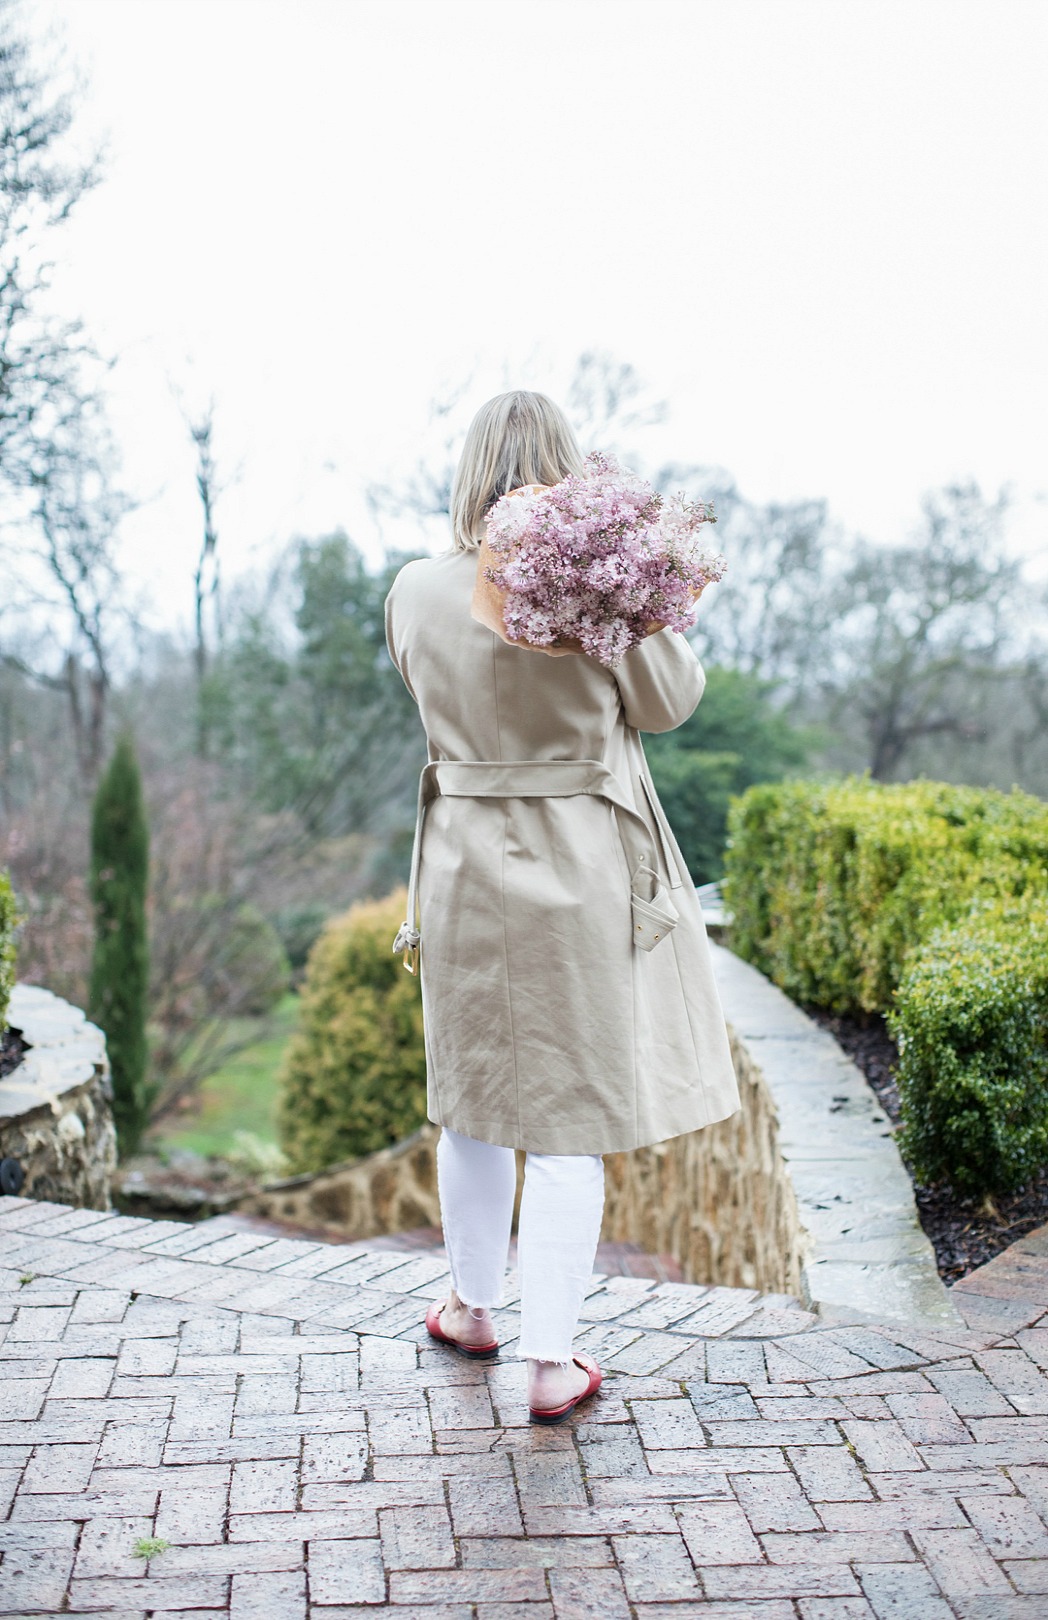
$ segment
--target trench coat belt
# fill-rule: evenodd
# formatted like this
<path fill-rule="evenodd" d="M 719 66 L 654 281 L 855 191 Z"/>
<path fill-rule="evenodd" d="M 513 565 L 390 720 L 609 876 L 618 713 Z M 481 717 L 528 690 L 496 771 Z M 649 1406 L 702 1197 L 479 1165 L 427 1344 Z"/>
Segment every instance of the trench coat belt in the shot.
<path fill-rule="evenodd" d="M 426 808 L 435 797 L 502 798 L 571 797 L 585 794 L 601 798 L 611 804 L 630 873 L 633 944 L 649 951 L 674 928 L 679 916 L 656 870 L 652 832 L 629 799 L 619 779 L 600 760 L 551 760 L 511 761 L 432 761 L 421 771 L 415 832 L 408 892 L 407 918 L 394 939 L 393 952 L 404 952 L 404 967 L 417 973 L 421 928 L 418 892 L 422 837 Z"/>

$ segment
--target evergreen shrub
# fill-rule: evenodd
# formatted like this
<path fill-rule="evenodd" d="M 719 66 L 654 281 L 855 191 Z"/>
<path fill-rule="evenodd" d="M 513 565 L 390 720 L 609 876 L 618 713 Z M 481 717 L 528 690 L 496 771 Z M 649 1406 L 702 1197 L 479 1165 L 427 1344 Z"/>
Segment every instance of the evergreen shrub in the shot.
<path fill-rule="evenodd" d="M 321 902 L 310 902 L 285 907 L 275 917 L 274 924 L 287 954 L 291 969 L 297 973 L 304 969 L 310 951 L 319 937 L 331 913 L 330 907 Z"/>
<path fill-rule="evenodd" d="M 753 786 L 731 808 L 724 894 L 733 916 L 731 944 L 797 1000 L 844 1014 L 887 1009 L 912 949 L 942 924 L 963 920 L 980 901 L 1013 898 L 1048 889 L 1048 805 L 1029 795 L 925 781 L 896 785 L 853 777 L 837 783 L 798 781 Z"/>
<path fill-rule="evenodd" d="M 1023 1186 L 1048 1160 L 1048 895 L 1034 895 L 1024 902 L 984 907 L 960 924 L 939 929 L 914 955 L 898 989 L 887 1022 L 900 1051 L 897 1079 L 905 1119 L 900 1141 L 918 1177 L 925 1182 L 949 1181 L 959 1192 L 1009 1191 Z"/>
<path fill-rule="evenodd" d="M 242 902 L 231 917 L 220 968 L 230 983 L 230 994 L 239 1012 L 260 1017 L 272 1011 L 290 987 L 292 970 L 286 949 L 277 928 L 250 902 Z"/>
<path fill-rule="evenodd" d="M 1021 1186 L 1048 1157 L 1048 1075 L 1044 1061 L 1046 1017 L 1043 918 L 1048 902 L 1048 805 L 1030 795 L 924 781 L 893 786 L 854 777 L 838 783 L 798 781 L 754 786 L 731 807 L 725 900 L 733 915 L 731 944 L 799 1002 L 855 1015 L 877 1010 L 887 1015 L 900 1050 L 901 1142 L 918 1177 L 974 1192 Z"/>
<path fill-rule="evenodd" d="M 0 870 L 0 1032 L 6 1029 L 9 1003 L 15 980 L 15 929 L 20 919 L 8 874 Z"/>
<path fill-rule="evenodd" d="M 114 1119 L 122 1157 L 134 1151 L 145 1127 L 153 1094 L 147 1080 L 148 1049 L 146 1031 L 149 967 L 146 910 L 149 863 L 149 836 L 133 739 L 126 733 L 121 736 L 94 798 L 91 832 L 90 892 L 94 910 L 95 934 L 89 989 L 88 1016 L 104 1031 L 112 1074 Z"/>
<path fill-rule="evenodd" d="M 282 1146 L 293 1171 L 312 1171 L 386 1147 L 417 1130 L 426 1120 L 426 1068 L 419 980 L 404 970 L 401 956 L 392 954 L 392 940 L 405 915 L 406 893 L 403 887 L 386 898 L 355 904 L 346 914 L 329 920 L 309 955 L 302 992 L 298 1027 L 288 1049 L 281 1078 L 279 1128 Z"/>

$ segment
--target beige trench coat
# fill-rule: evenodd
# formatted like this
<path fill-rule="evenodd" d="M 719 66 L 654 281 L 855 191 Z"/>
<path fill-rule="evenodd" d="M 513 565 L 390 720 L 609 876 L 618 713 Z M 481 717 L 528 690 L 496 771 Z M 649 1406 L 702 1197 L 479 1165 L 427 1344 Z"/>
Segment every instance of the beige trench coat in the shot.
<path fill-rule="evenodd" d="M 540 768 L 536 796 L 449 796 L 500 787 L 499 773 L 444 770 L 447 788 L 430 799 L 416 834 L 421 973 L 430 1119 L 475 1139 L 549 1154 L 598 1154 L 632 1149 L 705 1126 L 738 1111 L 738 1092 L 698 898 L 653 786 L 638 732 L 672 730 L 690 715 L 702 694 L 705 676 L 688 642 L 668 629 L 649 637 L 612 671 L 585 654 L 554 657 L 509 645 L 470 617 L 477 556 L 452 551 L 405 565 L 385 602 L 389 653 L 421 711 L 431 761 L 599 761 L 585 776 L 607 783 L 601 764 L 616 778 L 615 791 L 642 820 L 595 791 L 545 797 L 549 769 Z M 634 942 L 638 831 L 679 920 L 648 950 Z"/>

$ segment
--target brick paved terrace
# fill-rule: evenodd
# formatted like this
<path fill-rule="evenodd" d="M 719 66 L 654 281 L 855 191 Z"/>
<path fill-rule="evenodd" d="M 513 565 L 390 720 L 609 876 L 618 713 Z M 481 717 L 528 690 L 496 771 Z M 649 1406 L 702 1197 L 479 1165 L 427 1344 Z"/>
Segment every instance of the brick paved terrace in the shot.
<path fill-rule="evenodd" d="M 355 1249 L 277 1236 L 219 1219 L 188 1227 L 6 1198 L 0 1201 L 0 1607 L 2 1615 L 346 1620 L 387 1609 L 404 1620 L 898 1620 L 1009 1620 L 1048 1614 L 1048 1228 L 1032 1235 L 952 1290 L 965 1326 L 927 1329 L 816 1319 L 789 1298 L 631 1277 L 594 1277 L 580 1340 L 607 1371 L 603 1393 L 562 1429 L 528 1425 L 512 1296 L 498 1318 L 504 1358 L 477 1366 L 429 1344 L 421 1320 L 448 1283 L 441 1253 Z"/>

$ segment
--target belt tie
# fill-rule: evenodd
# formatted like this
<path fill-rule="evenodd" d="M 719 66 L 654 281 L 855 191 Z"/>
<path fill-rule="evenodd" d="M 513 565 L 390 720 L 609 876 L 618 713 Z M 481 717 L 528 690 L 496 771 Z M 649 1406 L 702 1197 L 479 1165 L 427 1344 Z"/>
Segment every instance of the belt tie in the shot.
<path fill-rule="evenodd" d="M 405 969 L 417 973 L 421 928 L 418 888 L 422 838 L 426 807 L 435 797 L 518 798 L 596 796 L 611 804 L 630 873 L 633 944 L 649 951 L 674 928 L 679 915 L 657 873 L 650 829 L 627 797 L 619 779 L 599 760 L 553 760 L 511 761 L 432 761 L 421 771 L 417 815 L 408 892 L 407 916 L 393 942 L 393 952 L 403 952 Z"/>

